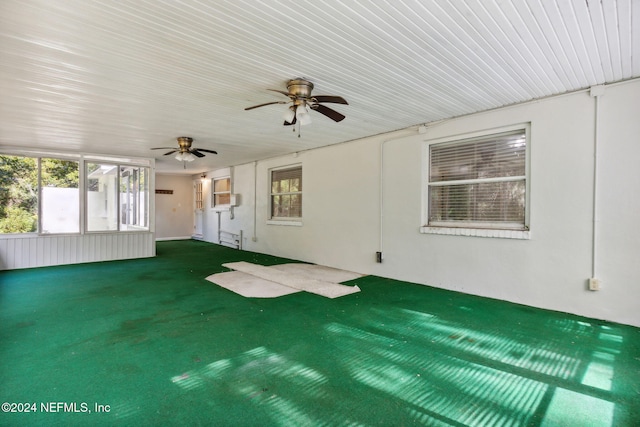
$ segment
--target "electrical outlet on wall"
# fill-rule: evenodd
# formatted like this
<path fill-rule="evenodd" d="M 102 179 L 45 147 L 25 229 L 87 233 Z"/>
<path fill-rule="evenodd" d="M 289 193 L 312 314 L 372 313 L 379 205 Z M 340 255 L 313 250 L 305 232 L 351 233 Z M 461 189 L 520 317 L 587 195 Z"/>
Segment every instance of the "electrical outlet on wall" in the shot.
<path fill-rule="evenodd" d="M 600 290 L 600 286 L 601 284 L 599 279 L 593 278 L 591 278 L 588 280 L 589 284 L 589 290 L 594 291 L 598 291 Z"/>

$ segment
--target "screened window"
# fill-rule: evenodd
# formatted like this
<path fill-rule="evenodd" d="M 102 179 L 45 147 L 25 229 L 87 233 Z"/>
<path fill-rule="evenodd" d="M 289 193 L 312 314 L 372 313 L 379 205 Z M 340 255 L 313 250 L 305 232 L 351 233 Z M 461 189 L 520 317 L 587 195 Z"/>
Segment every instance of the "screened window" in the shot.
<path fill-rule="evenodd" d="M 213 182 L 212 203 L 213 207 L 229 206 L 230 204 L 231 193 L 230 178 L 214 178 Z"/>
<path fill-rule="evenodd" d="M 271 219 L 284 218 L 302 218 L 302 166 L 292 168 L 273 170 L 271 172 L 271 192 L 270 196 L 271 200 Z"/>
<path fill-rule="evenodd" d="M 0 155 L 0 233 L 4 234 L 15 233 L 26 233 L 37 232 L 38 228 L 38 159 L 31 157 Z"/>
<path fill-rule="evenodd" d="M 118 166 L 111 164 L 86 163 L 86 172 L 87 192 L 86 196 L 87 214 L 87 231 L 113 231 L 118 229 Z"/>
<path fill-rule="evenodd" d="M 527 139 L 526 128 L 472 139 L 434 144 L 429 145 L 427 196 L 427 225 L 433 227 L 460 227 L 527 230 L 526 214 L 527 168 Z"/>
<path fill-rule="evenodd" d="M 43 234 L 82 233 L 81 224 L 88 231 L 125 231 L 149 229 L 149 201 L 150 167 L 112 164 L 85 160 L 79 155 L 73 160 L 52 157 L 0 155 L 0 234 L 15 233 L 39 233 Z M 84 195 L 84 211 L 80 205 Z"/>
<path fill-rule="evenodd" d="M 87 231 L 119 231 L 145 230 L 149 229 L 149 168 L 137 166 L 120 166 L 112 164 L 98 163 L 86 163 L 86 177 L 87 189 L 86 193 Z"/>
<path fill-rule="evenodd" d="M 133 166 L 120 166 L 120 193 L 119 197 L 120 203 L 120 230 L 126 231 L 131 230 L 144 230 L 148 229 L 148 214 L 147 210 L 149 193 L 148 188 L 149 176 L 149 169 L 145 167 Z"/>
<path fill-rule="evenodd" d="M 80 201 L 79 178 L 79 162 L 52 158 L 42 158 L 40 167 L 41 223 L 41 233 L 78 233 L 80 229 Z"/>

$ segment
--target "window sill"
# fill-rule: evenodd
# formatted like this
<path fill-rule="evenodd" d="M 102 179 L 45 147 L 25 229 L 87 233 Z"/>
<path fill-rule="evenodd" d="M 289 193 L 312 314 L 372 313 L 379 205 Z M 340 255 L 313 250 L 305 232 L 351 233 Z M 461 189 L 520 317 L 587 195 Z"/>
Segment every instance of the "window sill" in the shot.
<path fill-rule="evenodd" d="M 450 227 L 434 227 L 424 226 L 420 228 L 420 232 L 424 234 L 452 235 L 463 236 L 493 238 L 500 238 L 513 239 L 528 240 L 531 238 L 529 230 L 515 230 L 493 229 L 458 228 Z"/>
<path fill-rule="evenodd" d="M 213 211 L 216 212 L 223 212 L 230 211 L 231 206 L 229 205 L 219 205 L 221 206 L 216 206 L 210 209 Z"/>
<path fill-rule="evenodd" d="M 89 236 L 94 235 L 102 235 L 109 234 L 113 235 L 136 234 L 152 233 L 149 229 L 141 229 L 119 230 L 100 230 L 80 232 L 43 233 L 34 232 L 16 233 L 0 233 L 0 240 L 11 239 L 43 238 L 73 237 Z"/>
<path fill-rule="evenodd" d="M 291 226 L 302 226 L 303 222 L 299 220 L 267 220 L 266 224 L 270 225 Z"/>

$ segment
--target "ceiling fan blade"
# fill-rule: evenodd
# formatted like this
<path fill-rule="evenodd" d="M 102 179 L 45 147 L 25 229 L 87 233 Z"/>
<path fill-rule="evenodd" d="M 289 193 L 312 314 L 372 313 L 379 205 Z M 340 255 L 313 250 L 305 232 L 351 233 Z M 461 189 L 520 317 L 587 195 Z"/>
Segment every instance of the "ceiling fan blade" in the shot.
<path fill-rule="evenodd" d="M 154 147 L 156 148 L 151 148 L 151 150 L 166 149 L 175 149 L 172 147 Z"/>
<path fill-rule="evenodd" d="M 168 152 L 163 155 L 169 155 L 173 154 L 179 150 L 174 149 L 174 150 Z"/>
<path fill-rule="evenodd" d="M 213 150 L 203 149 L 198 149 L 198 151 L 202 152 L 206 152 L 214 154 L 218 154 L 217 152 Z"/>
<path fill-rule="evenodd" d="M 292 122 L 284 121 L 283 125 L 286 126 L 288 126 L 295 125 L 295 124 L 297 120 L 295 116 L 294 115 Z"/>
<path fill-rule="evenodd" d="M 328 117 L 337 122 L 339 122 L 343 120 L 346 116 L 345 116 L 338 112 L 332 109 L 320 104 L 317 105 L 312 107 L 312 109 L 317 111 L 322 114 Z"/>
<path fill-rule="evenodd" d="M 321 95 L 317 96 L 315 96 L 311 97 L 313 98 L 318 102 L 336 103 L 341 104 L 348 105 L 348 102 L 343 98 L 339 96 L 332 96 Z"/>
<path fill-rule="evenodd" d="M 285 101 L 273 101 L 275 102 L 271 102 L 248 107 L 244 109 L 245 111 L 261 107 L 269 105 L 278 104 L 285 104 L 289 102 Z"/>
<path fill-rule="evenodd" d="M 206 156 L 204 154 L 200 152 L 196 149 L 189 149 L 188 151 L 194 155 L 201 158 Z"/>
<path fill-rule="evenodd" d="M 291 95 L 287 92 L 281 90 L 273 89 L 268 89 L 266 90 L 272 91 L 283 94 L 284 95 L 288 97 L 291 97 Z"/>

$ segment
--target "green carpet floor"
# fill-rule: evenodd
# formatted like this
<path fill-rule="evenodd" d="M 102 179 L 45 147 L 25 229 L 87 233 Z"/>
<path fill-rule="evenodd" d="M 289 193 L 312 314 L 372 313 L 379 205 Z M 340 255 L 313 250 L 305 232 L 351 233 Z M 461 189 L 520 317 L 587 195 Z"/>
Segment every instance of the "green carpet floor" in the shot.
<path fill-rule="evenodd" d="M 16 404 L 3 407 L 0 425 L 95 425 L 332 426 L 608 426 L 640 426 L 640 329 L 402 282 L 369 276 L 346 283 L 362 288 L 361 292 L 332 300 L 303 292 L 274 299 L 247 299 L 204 280 L 207 275 L 227 270 L 220 264 L 243 260 L 268 266 L 291 261 L 195 241 L 158 242 L 156 258 L 0 272 L 0 401 Z"/>

